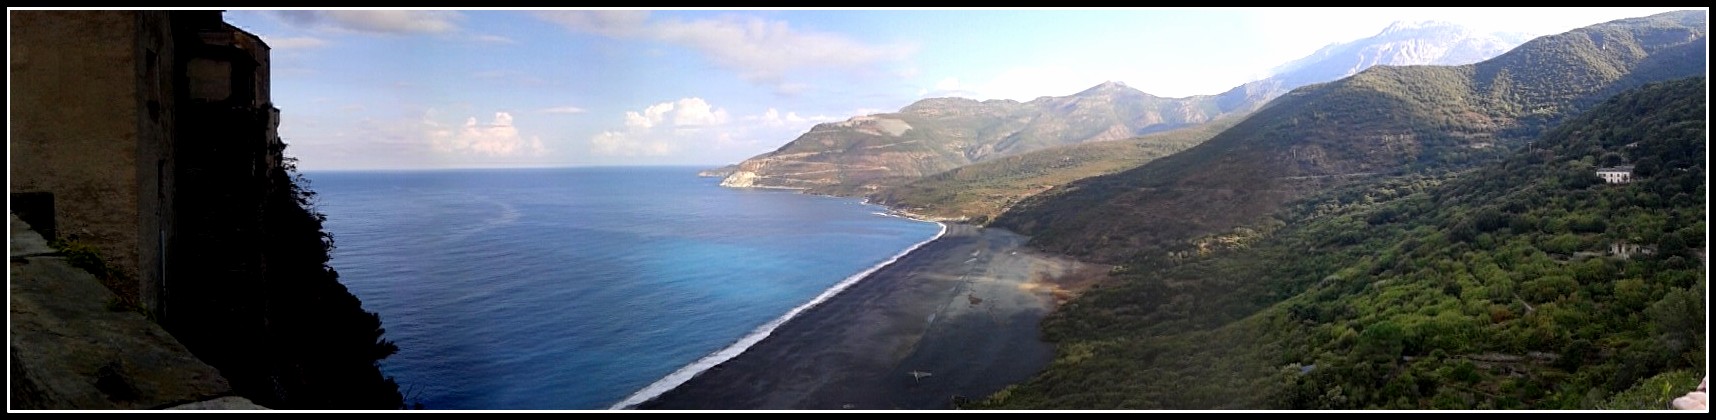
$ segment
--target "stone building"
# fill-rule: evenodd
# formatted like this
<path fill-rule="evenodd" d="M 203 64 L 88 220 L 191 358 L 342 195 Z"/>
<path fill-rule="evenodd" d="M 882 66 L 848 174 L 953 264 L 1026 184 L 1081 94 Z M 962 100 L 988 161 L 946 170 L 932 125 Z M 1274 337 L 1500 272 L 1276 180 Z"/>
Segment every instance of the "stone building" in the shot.
<path fill-rule="evenodd" d="M 121 297 L 137 302 L 160 317 L 176 262 L 172 251 L 181 231 L 179 179 L 210 165 L 250 165 L 253 172 L 280 163 L 277 133 L 278 112 L 268 100 L 268 47 L 256 36 L 223 22 L 221 11 L 66 10 L 10 10 L 10 194 L 12 211 L 46 236 L 89 245 L 120 272 L 119 284 L 109 284 Z M 187 160 L 185 142 L 250 142 L 225 146 L 250 150 L 240 162 L 233 156 L 213 156 L 206 152 Z M 258 116 L 242 125 L 224 120 L 235 110 Z"/>
<path fill-rule="evenodd" d="M 270 101 L 269 48 L 258 36 L 227 24 L 216 10 L 152 11 L 9 11 L 11 56 L 10 211 L 36 231 L 79 247 L 63 249 L 65 261 L 83 260 L 81 249 L 94 249 L 109 267 L 91 270 L 113 295 L 79 297 L 140 306 L 145 315 L 199 360 L 217 369 L 235 394 L 264 407 L 283 409 L 397 409 L 404 404 L 396 383 L 380 372 L 377 362 L 398 349 L 382 337 L 379 315 L 365 311 L 327 264 L 331 242 L 320 223 L 322 216 L 304 205 L 312 193 L 299 185 L 277 133 L 280 114 Z M 79 344 L 103 341 L 93 335 L 23 332 L 14 328 L 14 339 L 66 338 Z M 46 406 L 73 408 L 101 405 L 55 403 L 56 398 L 36 398 Z M 122 386 L 109 386 L 120 396 L 134 394 Z M 29 372 L 51 372 L 46 363 Z M 117 376 L 86 371 L 97 379 Z M 144 369 L 145 362 L 118 364 Z M 126 329 L 134 334 L 151 335 L 143 329 Z M 54 297 L 39 302 L 76 301 Z M 70 351 L 62 359 L 82 360 Z"/>
<path fill-rule="evenodd" d="M 1597 175 L 1603 179 L 1607 183 L 1613 184 L 1630 182 L 1632 175 L 1633 166 L 1617 166 L 1615 167 L 1606 167 L 1600 168 L 1596 171 Z"/>

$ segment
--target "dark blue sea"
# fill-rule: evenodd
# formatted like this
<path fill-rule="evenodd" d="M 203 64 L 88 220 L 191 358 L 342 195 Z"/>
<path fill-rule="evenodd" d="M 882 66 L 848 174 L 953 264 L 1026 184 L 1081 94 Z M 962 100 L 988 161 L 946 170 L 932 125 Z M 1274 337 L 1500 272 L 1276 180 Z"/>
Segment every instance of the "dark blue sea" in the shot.
<path fill-rule="evenodd" d="M 443 410 L 601 410 L 638 402 L 672 388 L 701 370 L 736 355 L 787 318 L 942 232 L 938 224 L 887 216 L 883 208 L 853 200 L 774 190 L 729 189 L 687 167 L 582 168 L 348 172 L 314 171 L 305 173 L 336 246 L 331 262 L 345 285 L 384 323 L 385 337 L 399 346 L 399 352 L 381 362 L 383 373 L 396 379 L 408 402 Z"/>

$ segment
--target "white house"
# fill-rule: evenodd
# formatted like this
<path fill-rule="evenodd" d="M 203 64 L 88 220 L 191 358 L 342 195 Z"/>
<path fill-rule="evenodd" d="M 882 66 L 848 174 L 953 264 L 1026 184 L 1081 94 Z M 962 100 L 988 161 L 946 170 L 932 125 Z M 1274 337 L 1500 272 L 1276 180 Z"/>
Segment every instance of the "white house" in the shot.
<path fill-rule="evenodd" d="M 1607 183 L 1615 184 L 1616 183 L 1628 183 L 1631 179 L 1633 166 L 1629 165 L 1625 166 L 1607 167 L 1600 168 L 1596 171 L 1597 175 L 1603 179 Z"/>

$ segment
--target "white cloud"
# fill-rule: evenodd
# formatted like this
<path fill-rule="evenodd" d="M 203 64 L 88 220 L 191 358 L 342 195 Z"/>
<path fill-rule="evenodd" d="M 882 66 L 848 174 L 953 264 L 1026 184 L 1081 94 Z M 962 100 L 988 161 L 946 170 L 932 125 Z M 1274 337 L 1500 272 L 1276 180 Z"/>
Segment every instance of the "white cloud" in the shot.
<path fill-rule="evenodd" d="M 647 130 L 661 123 L 664 119 L 666 113 L 672 111 L 674 105 L 671 101 L 652 105 L 646 108 L 641 112 L 628 111 L 625 115 L 625 125 L 628 129 L 641 130 Z"/>
<path fill-rule="evenodd" d="M 647 11 L 556 11 L 537 13 L 540 18 L 559 24 L 571 30 L 619 38 L 644 38 L 692 48 L 702 53 L 719 66 L 740 72 L 740 76 L 753 82 L 781 83 L 787 73 L 801 69 L 822 68 L 841 70 L 862 69 L 879 62 L 903 59 L 916 49 L 905 45 L 872 45 L 837 34 L 794 29 L 787 22 L 734 16 L 717 19 L 681 20 L 677 19 L 649 20 Z M 803 87 L 787 87 L 783 91 L 790 92 Z"/>
<path fill-rule="evenodd" d="M 674 125 L 680 127 L 707 126 L 726 124 L 728 118 L 727 111 L 714 108 L 701 98 L 692 98 L 685 98 L 678 101 L 673 121 Z"/>
<path fill-rule="evenodd" d="M 301 27 L 324 28 L 347 31 L 390 34 L 441 33 L 456 31 L 460 28 L 456 22 L 464 18 L 459 13 L 450 11 L 404 10 L 286 10 L 272 12 L 278 17 L 290 24 Z"/>
<path fill-rule="evenodd" d="M 328 44 L 327 40 L 311 37 L 285 37 L 277 38 L 263 37 L 264 41 L 270 48 L 277 49 L 305 49 L 322 47 Z"/>
<path fill-rule="evenodd" d="M 547 152 L 539 137 L 533 136 L 526 138 L 521 136 L 513 121 L 513 116 L 506 112 L 497 112 L 489 124 L 479 124 L 475 117 L 468 118 L 462 126 L 456 127 L 445 126 L 433 120 L 432 113 L 425 115 L 425 136 L 429 139 L 434 150 L 443 153 L 497 157 L 504 156 L 541 156 Z"/>
<path fill-rule="evenodd" d="M 769 127 L 781 127 L 789 125 L 800 125 L 807 122 L 816 121 L 831 121 L 836 119 L 824 116 L 818 116 L 810 118 L 803 117 L 794 112 L 788 112 L 783 116 L 776 108 L 768 108 L 761 116 L 747 117 L 747 120 L 756 120 Z"/>
<path fill-rule="evenodd" d="M 908 48 L 897 46 L 873 46 L 835 34 L 795 30 L 784 21 L 769 21 L 754 17 L 736 18 L 718 20 L 668 21 L 655 27 L 655 37 L 668 42 L 693 47 L 708 55 L 717 64 L 740 72 L 741 77 L 755 81 L 779 81 L 788 71 L 804 68 L 824 67 L 837 69 L 858 67 L 877 62 L 904 58 L 909 52 Z"/>
<path fill-rule="evenodd" d="M 578 114 L 586 112 L 586 110 L 582 108 L 573 106 L 562 106 L 547 108 L 538 111 L 543 113 L 558 114 Z"/>
<path fill-rule="evenodd" d="M 724 109 L 716 108 L 699 97 L 687 97 L 676 101 L 653 104 L 640 111 L 626 111 L 623 117 L 623 131 L 605 131 L 591 137 L 591 152 L 603 155 L 632 156 L 657 156 L 669 154 L 682 150 L 684 146 L 711 136 L 719 141 L 725 133 L 712 133 L 704 131 L 725 125 L 729 122 L 729 114 Z M 662 125 L 670 126 L 667 130 L 656 130 Z"/>

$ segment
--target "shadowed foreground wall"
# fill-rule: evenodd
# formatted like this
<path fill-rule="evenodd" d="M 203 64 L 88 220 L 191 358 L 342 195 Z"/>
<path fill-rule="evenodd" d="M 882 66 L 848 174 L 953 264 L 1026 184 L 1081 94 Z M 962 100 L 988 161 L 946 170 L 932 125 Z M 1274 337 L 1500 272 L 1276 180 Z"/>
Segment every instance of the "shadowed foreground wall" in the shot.
<path fill-rule="evenodd" d="M 270 101 L 269 47 L 256 35 L 223 22 L 220 11 L 11 11 L 11 198 L 23 219 L 46 227 L 51 239 L 94 250 L 112 270 L 101 270 L 101 282 L 114 293 L 116 309 L 135 309 L 160 325 L 197 358 L 218 369 L 234 393 L 275 409 L 394 409 L 402 406 L 396 383 L 381 374 L 376 363 L 397 349 L 383 337 L 378 315 L 366 311 L 327 264 L 332 238 L 322 230 L 321 221 L 277 134 L 280 112 Z"/>

